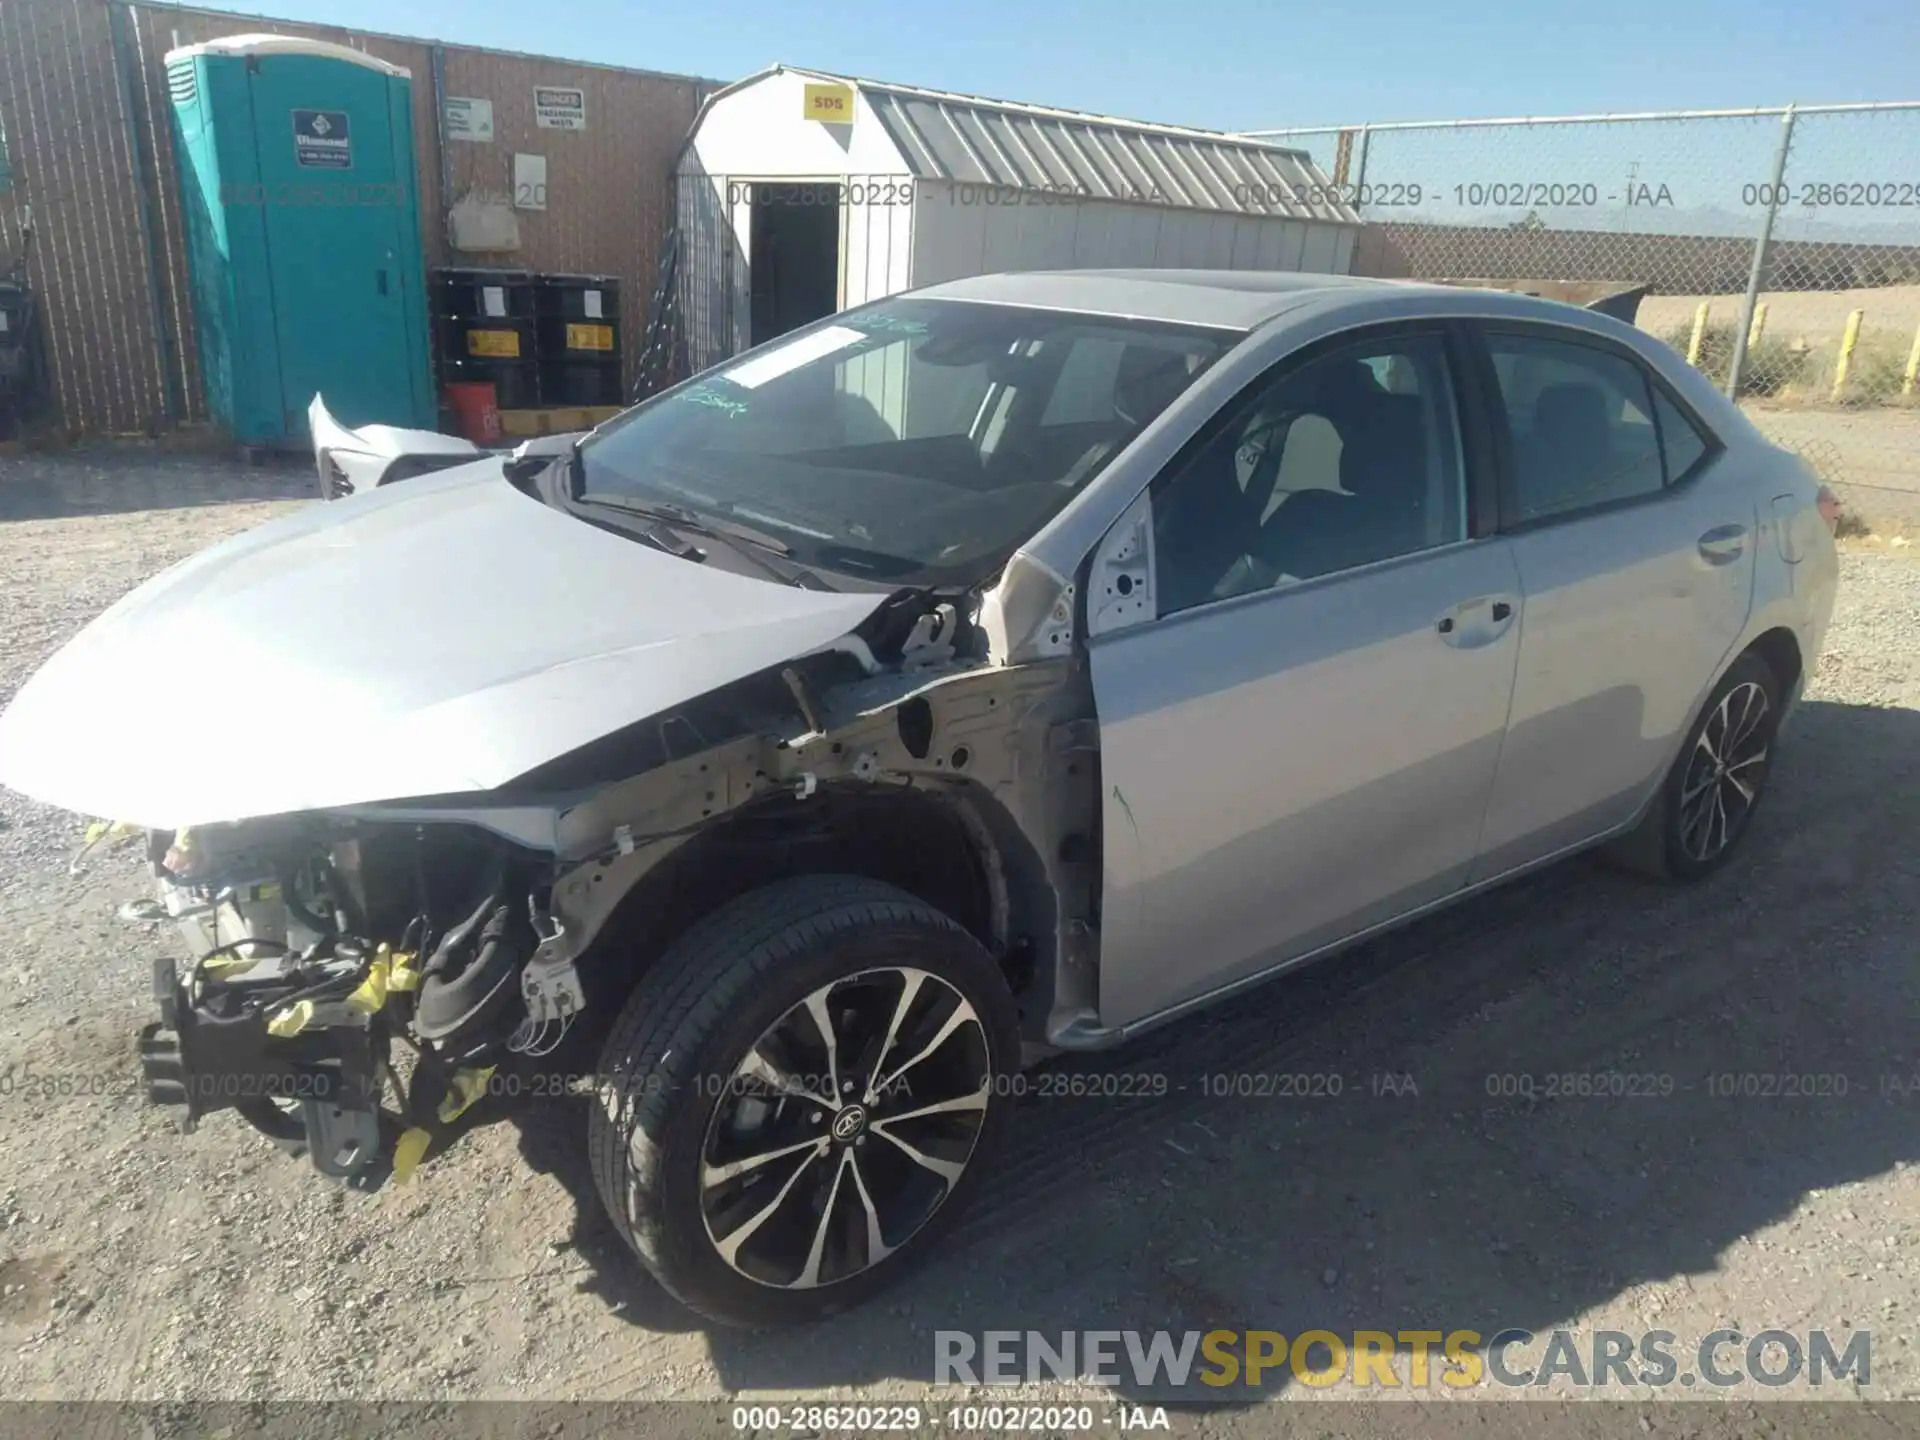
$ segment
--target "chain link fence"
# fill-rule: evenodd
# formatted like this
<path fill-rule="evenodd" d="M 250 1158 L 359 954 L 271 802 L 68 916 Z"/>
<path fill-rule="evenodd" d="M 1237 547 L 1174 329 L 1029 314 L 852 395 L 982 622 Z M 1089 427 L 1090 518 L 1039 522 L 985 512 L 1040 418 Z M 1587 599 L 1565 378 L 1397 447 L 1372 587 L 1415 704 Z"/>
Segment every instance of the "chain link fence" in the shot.
<path fill-rule="evenodd" d="M 1666 340 L 1738 400 L 1765 433 L 1803 454 L 1842 494 L 1858 523 L 1920 533 L 1920 102 L 1660 114 L 1405 124 L 1257 132 L 1309 151 L 1357 207 L 1366 224 L 1353 266 L 1358 273 L 1531 288 L 1547 294 L 1619 292 L 1640 327 Z"/>

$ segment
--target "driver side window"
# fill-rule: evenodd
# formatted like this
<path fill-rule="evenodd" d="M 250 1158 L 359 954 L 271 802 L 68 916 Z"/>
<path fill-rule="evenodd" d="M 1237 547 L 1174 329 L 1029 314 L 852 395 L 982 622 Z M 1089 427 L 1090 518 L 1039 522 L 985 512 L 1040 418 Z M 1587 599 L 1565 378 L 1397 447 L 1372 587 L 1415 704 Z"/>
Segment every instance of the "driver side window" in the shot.
<path fill-rule="evenodd" d="M 1438 334 L 1402 334 L 1354 343 L 1303 362 L 1289 361 L 1230 405 L 1226 423 L 1155 483 L 1153 502 L 1158 610 L 1163 615 L 1237 595 L 1325 575 L 1465 538 L 1464 467 L 1444 345 Z"/>

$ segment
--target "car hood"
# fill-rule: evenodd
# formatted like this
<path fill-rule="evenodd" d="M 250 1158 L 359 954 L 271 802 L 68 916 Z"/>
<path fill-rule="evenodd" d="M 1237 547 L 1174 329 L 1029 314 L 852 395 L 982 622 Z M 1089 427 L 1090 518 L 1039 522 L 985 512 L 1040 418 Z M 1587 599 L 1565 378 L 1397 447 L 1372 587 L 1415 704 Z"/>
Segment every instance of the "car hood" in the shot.
<path fill-rule="evenodd" d="M 39 800 L 84 813 L 163 829 L 412 797 L 486 791 L 607 734 L 743 676 L 828 644 L 867 618 L 885 596 L 827 594 L 739 576 L 666 554 L 546 506 L 510 485 L 492 459 L 330 503 L 318 503 L 218 544 L 147 581 L 97 618 L 35 673 L 0 718 L 0 782 Z"/>

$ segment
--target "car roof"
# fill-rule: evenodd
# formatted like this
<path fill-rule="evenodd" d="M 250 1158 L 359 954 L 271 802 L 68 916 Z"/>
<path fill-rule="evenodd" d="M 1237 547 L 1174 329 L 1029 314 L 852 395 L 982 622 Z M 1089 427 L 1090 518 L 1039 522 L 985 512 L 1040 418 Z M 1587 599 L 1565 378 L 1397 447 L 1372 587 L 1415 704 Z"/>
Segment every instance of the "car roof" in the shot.
<path fill-rule="evenodd" d="M 1565 323 L 1576 306 L 1503 292 L 1346 275 L 1292 272 L 1186 269 L 1109 269 L 1016 272 L 980 275 L 942 283 L 915 292 L 918 297 L 1015 305 L 1249 331 L 1307 303 L 1375 302 L 1397 296 L 1406 298 L 1405 319 L 1456 308 L 1463 293 L 1473 297 L 1475 311 Z M 1431 305 L 1445 296 L 1455 305 Z"/>

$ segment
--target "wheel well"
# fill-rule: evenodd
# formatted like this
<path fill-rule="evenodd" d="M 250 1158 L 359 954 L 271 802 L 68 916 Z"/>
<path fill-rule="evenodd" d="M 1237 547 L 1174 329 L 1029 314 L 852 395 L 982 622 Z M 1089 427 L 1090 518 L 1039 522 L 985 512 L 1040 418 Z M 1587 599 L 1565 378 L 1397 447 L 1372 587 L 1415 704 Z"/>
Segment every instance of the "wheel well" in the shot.
<path fill-rule="evenodd" d="M 1757 654 L 1770 667 L 1780 684 L 1783 698 L 1791 693 L 1801 678 L 1803 661 L 1797 639 L 1791 630 L 1784 627 L 1777 627 L 1758 636 L 1747 649 L 1747 653 Z"/>
<path fill-rule="evenodd" d="M 594 941 L 581 969 L 599 1003 L 614 1008 L 648 966 L 690 925 L 736 897 L 781 879 L 808 874 L 853 874 L 895 885 L 951 917 L 1004 962 L 1006 938 L 991 876 L 998 862 L 980 826 L 969 826 L 959 803 L 917 788 L 861 786 L 856 789 L 825 787 L 804 802 L 783 795 L 743 809 L 693 838 L 632 887 Z"/>

